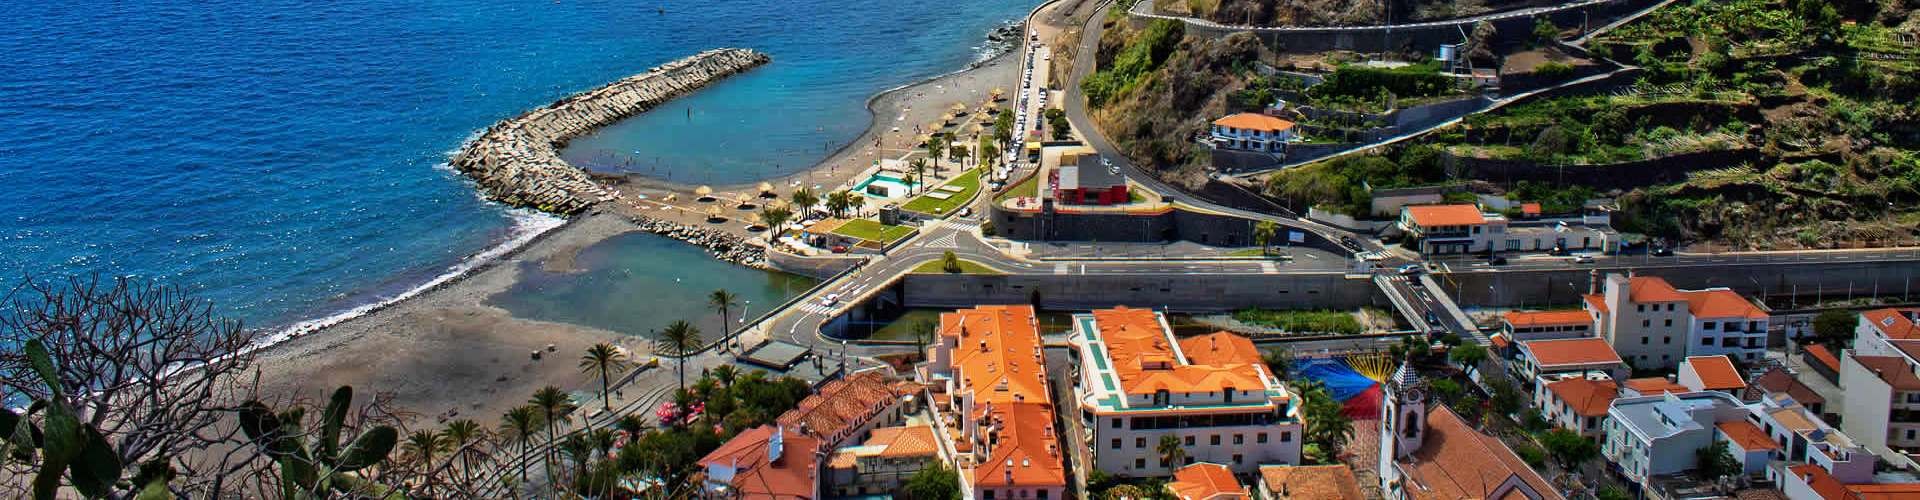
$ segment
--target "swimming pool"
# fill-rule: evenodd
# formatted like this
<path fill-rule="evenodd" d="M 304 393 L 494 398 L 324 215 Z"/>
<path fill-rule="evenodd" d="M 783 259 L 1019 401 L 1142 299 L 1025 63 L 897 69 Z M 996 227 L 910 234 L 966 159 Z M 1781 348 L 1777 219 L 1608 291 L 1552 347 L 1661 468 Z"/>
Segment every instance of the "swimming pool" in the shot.
<path fill-rule="evenodd" d="M 872 198 L 889 199 L 904 198 L 910 194 L 917 184 L 909 182 L 904 178 L 884 173 L 876 173 L 861 182 L 854 187 L 853 191 Z"/>

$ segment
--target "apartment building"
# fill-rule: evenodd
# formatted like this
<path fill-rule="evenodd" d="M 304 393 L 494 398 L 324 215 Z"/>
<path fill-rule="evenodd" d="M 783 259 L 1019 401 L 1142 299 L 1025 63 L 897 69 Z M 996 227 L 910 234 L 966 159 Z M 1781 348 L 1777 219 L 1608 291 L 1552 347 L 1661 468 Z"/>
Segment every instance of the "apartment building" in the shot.
<path fill-rule="evenodd" d="M 1033 499 L 1046 500 L 1063 498 L 1066 486 L 1064 455 L 1053 420 L 1054 412 L 1034 310 L 1031 306 L 982 306 L 942 314 L 938 337 L 921 377 L 934 389 L 936 436 L 940 437 L 941 452 L 959 472 L 964 497 L 977 500 Z"/>
<path fill-rule="evenodd" d="M 1719 437 L 1721 422 L 1744 422 L 1748 412 L 1737 398 L 1721 392 L 1695 392 L 1683 394 L 1665 393 L 1660 395 L 1615 399 L 1605 422 L 1605 438 L 1602 442 L 1602 454 L 1628 481 L 1646 483 L 1651 477 L 1675 474 L 1697 467 L 1695 451 L 1708 446 Z"/>
<path fill-rule="evenodd" d="M 1226 332 L 1176 339 L 1162 314 L 1151 310 L 1121 307 L 1074 316 L 1071 340 L 1081 359 L 1076 402 L 1086 434 L 1082 443 L 1093 453 L 1093 467 L 1112 474 L 1138 477 L 1171 475 L 1177 468 L 1199 462 L 1217 463 L 1239 474 L 1253 474 L 1261 464 L 1299 464 L 1302 444 L 1301 402 L 1266 368 L 1251 340 Z M 1163 463 L 1158 444 L 1168 437 L 1177 441 L 1185 453 L 1184 463 Z"/>
<path fill-rule="evenodd" d="M 1532 385 L 1531 389 L 1537 393 L 1545 382 L 1559 379 L 1561 375 L 1583 376 L 1596 373 L 1615 379 L 1627 375 L 1626 364 L 1607 342 L 1598 338 L 1578 338 L 1574 339 L 1542 340 L 1519 343 L 1517 359 L 1511 366 L 1520 379 Z"/>
<path fill-rule="evenodd" d="M 1672 368 L 1688 356 L 1725 355 L 1745 362 L 1764 358 L 1769 321 L 1767 313 L 1730 289 L 1680 290 L 1659 277 L 1609 274 L 1600 285 L 1600 291 L 1585 297 L 1585 309 L 1596 318 L 1596 331 L 1632 366 L 1643 369 Z"/>
<path fill-rule="evenodd" d="M 1591 312 L 1584 310 L 1554 310 L 1550 311 L 1511 311 L 1502 315 L 1500 333 L 1511 341 L 1522 342 L 1526 341 L 1579 338 L 1593 336 L 1596 319 Z"/>

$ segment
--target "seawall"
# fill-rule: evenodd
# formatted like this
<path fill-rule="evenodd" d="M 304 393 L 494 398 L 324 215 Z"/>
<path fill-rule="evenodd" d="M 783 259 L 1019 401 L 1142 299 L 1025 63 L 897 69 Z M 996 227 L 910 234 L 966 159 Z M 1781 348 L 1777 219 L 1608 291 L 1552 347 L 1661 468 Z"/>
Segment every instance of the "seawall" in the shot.
<path fill-rule="evenodd" d="M 610 199 L 613 194 L 591 179 L 586 171 L 564 162 L 559 155 L 559 148 L 573 138 L 650 109 L 666 101 L 691 92 L 720 79 L 770 62 L 770 56 L 748 49 L 729 48 L 711 50 L 664 64 L 595 89 L 578 93 L 491 126 L 455 153 L 449 164 L 475 181 L 489 198 L 505 204 L 567 215 L 575 214 L 596 203 Z"/>

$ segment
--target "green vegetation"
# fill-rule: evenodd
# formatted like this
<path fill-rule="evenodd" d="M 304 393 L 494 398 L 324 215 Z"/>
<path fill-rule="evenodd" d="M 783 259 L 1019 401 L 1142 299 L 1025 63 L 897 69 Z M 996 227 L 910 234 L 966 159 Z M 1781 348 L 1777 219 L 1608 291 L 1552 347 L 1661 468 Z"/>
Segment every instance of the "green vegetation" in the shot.
<path fill-rule="evenodd" d="M 1078 56 L 1094 58 L 1101 71 L 1081 82 L 1094 109 L 1092 116 L 1130 159 L 1141 165 L 1154 165 L 1163 180 L 1195 186 L 1205 182 L 1206 155 L 1203 148 L 1188 139 L 1207 130 L 1211 120 L 1226 113 L 1224 96 L 1242 89 L 1247 80 L 1256 76 L 1252 69 L 1261 52 L 1261 41 L 1250 33 L 1238 33 L 1216 38 L 1212 36 L 1187 36 L 1180 22 L 1157 21 L 1139 29 L 1128 23 L 1115 23 L 1103 32 L 1097 52 Z"/>
<path fill-rule="evenodd" d="M 963 189 L 958 192 L 951 192 L 934 189 L 911 200 L 901 207 L 904 210 L 928 214 L 944 216 L 953 213 L 961 206 L 974 198 L 980 189 L 980 178 L 981 170 L 976 168 L 968 170 L 948 181 L 942 186 L 955 186 Z M 931 193 L 944 193 L 951 196 L 944 200 L 931 197 Z"/>
<path fill-rule="evenodd" d="M 1260 309 L 1245 309 L 1233 313 L 1233 318 L 1244 323 L 1279 328 L 1290 332 L 1356 334 L 1362 332 L 1363 328 L 1350 312 L 1326 310 L 1292 311 L 1279 311 Z"/>
<path fill-rule="evenodd" d="M 1269 178 L 1264 192 L 1301 207 L 1318 206 L 1336 212 L 1359 216 L 1369 215 L 1371 208 L 1371 193 L 1369 189 L 1381 189 L 1427 185 L 1439 182 L 1447 178 L 1438 158 L 1436 148 L 1423 146 L 1399 149 L 1390 155 L 1350 155 L 1303 167 L 1286 170 Z"/>
<path fill-rule="evenodd" d="M 956 259 L 957 271 L 949 270 L 943 260 L 934 260 L 928 261 L 916 267 L 913 272 L 929 274 L 959 274 L 990 275 L 1005 274 L 982 264 L 967 259 Z"/>
<path fill-rule="evenodd" d="M 1331 105 L 1344 108 L 1357 108 L 1360 103 L 1370 101 L 1378 104 L 1375 110 L 1389 109 L 1386 105 L 1390 100 L 1438 96 L 1453 93 L 1455 89 L 1453 79 L 1440 73 L 1440 65 L 1436 62 L 1425 63 L 1389 68 L 1349 64 L 1340 66 L 1320 84 L 1308 89 L 1307 93 L 1316 105 Z M 1342 102 L 1349 106 L 1339 106 Z"/>
<path fill-rule="evenodd" d="M 923 468 L 908 479 L 902 487 L 902 498 L 909 500 L 959 500 L 961 496 L 958 473 L 940 461 L 929 461 Z"/>
<path fill-rule="evenodd" d="M 1155 20 L 1135 39 L 1128 42 L 1109 63 L 1103 62 L 1095 73 L 1083 80 L 1081 86 L 1092 107 L 1099 107 L 1115 95 L 1126 93 L 1147 82 L 1151 73 L 1159 68 L 1173 52 L 1184 36 L 1184 24 L 1176 21 L 1166 20 Z"/>
<path fill-rule="evenodd" d="M 1018 183 L 1005 189 L 995 197 L 994 202 L 999 203 L 1003 202 L 1008 199 L 1019 197 L 1033 197 L 1037 196 L 1039 175 L 1030 175 Z"/>
<path fill-rule="evenodd" d="M 872 219 L 851 219 L 835 229 L 831 233 L 840 235 L 884 244 L 888 244 L 911 235 L 915 232 L 915 228 L 895 225 L 884 225 Z"/>

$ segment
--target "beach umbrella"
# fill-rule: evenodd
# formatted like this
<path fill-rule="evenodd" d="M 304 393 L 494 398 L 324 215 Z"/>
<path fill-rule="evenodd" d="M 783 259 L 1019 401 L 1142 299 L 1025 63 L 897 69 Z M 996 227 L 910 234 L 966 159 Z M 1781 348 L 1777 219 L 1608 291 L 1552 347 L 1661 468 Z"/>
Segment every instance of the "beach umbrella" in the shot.
<path fill-rule="evenodd" d="M 965 104 L 961 102 L 955 102 L 950 108 L 952 112 L 957 113 L 963 112 L 968 108 Z"/>
<path fill-rule="evenodd" d="M 713 193 L 713 189 L 708 186 L 703 185 L 697 187 L 694 191 L 695 196 L 705 197 L 710 195 Z"/>
<path fill-rule="evenodd" d="M 706 210 L 706 214 L 710 217 L 716 218 L 721 217 L 724 213 L 723 209 L 718 206 L 714 205 L 709 205 Z"/>
<path fill-rule="evenodd" d="M 990 90 L 990 94 L 996 98 L 1005 94 L 1004 88 L 996 87 Z"/>
<path fill-rule="evenodd" d="M 774 191 L 774 187 L 771 183 L 767 182 L 760 182 L 757 187 L 757 190 L 761 193 L 771 193 Z"/>

